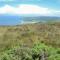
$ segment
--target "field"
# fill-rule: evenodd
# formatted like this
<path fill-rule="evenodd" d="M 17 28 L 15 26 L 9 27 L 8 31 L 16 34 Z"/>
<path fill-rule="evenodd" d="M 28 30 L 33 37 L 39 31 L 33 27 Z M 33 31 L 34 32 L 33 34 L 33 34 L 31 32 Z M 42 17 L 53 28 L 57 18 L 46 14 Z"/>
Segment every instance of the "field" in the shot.
<path fill-rule="evenodd" d="M 0 26 L 0 60 L 40 60 L 38 59 L 43 60 L 43 58 L 38 55 L 41 55 L 42 52 L 40 51 L 44 51 L 46 53 L 45 56 L 47 57 L 44 57 L 44 60 L 60 60 L 60 22 L 55 22 L 51 23 L 47 22 L 49 23 L 41 23 L 27 24 L 22 25 L 10 26 Z"/>

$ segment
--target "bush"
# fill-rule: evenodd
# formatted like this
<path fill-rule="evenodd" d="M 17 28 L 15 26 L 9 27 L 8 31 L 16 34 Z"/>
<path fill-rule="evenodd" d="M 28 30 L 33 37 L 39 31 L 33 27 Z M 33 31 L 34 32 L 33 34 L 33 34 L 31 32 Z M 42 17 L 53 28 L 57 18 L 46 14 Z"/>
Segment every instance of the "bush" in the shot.
<path fill-rule="evenodd" d="M 21 46 L 13 48 L 2 53 L 2 55 L 0 55 L 0 60 L 32 60 L 36 59 L 37 60 L 38 59 L 39 60 L 39 57 L 41 60 L 42 55 L 41 57 L 43 51 L 45 53 L 44 58 L 48 60 L 60 60 L 60 48 L 55 48 L 51 46 L 48 46 L 43 43 L 37 43 L 35 44 L 34 44 L 32 48 L 26 47 L 19 47 Z"/>

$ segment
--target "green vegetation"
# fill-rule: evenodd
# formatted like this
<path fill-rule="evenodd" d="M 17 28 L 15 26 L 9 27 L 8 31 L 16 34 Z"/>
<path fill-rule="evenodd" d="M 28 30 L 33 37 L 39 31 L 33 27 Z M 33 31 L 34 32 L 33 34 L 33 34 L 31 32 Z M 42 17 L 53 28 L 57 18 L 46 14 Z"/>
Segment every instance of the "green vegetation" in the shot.
<path fill-rule="evenodd" d="M 34 60 L 34 59 L 38 60 L 42 57 L 40 56 L 44 51 L 45 55 L 45 58 L 48 60 L 60 60 L 60 22 L 56 22 L 52 23 L 42 23 L 28 24 L 23 25 L 11 26 L 0 26 L 0 60 Z"/>
<path fill-rule="evenodd" d="M 46 55 L 45 53 L 45 58 L 48 60 L 60 60 L 60 48 L 54 48 L 50 46 L 48 46 L 42 43 L 36 43 L 38 44 L 33 44 L 35 45 L 31 48 L 27 47 L 17 47 L 7 50 L 0 55 L 0 59 L 3 60 L 35 60 L 33 59 L 39 60 L 39 53 L 41 56 L 41 53 L 43 53 L 43 49 L 45 49 L 44 53 L 45 51 Z"/>

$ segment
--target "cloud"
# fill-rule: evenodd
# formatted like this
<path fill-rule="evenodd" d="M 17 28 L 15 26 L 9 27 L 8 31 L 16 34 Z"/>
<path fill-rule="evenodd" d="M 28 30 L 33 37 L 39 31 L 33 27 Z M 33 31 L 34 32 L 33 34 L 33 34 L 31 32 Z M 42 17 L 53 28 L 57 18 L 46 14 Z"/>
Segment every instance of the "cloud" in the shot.
<path fill-rule="evenodd" d="M 57 14 L 60 13 L 60 11 L 53 10 L 46 8 L 35 5 L 24 4 L 20 4 L 22 5 L 19 5 L 15 7 L 8 5 L 6 5 L 2 7 L 0 7 L 0 14 L 15 14 L 19 15 L 24 14 L 22 15 L 27 14 L 31 14 L 44 15 L 53 15 L 57 13 Z"/>
<path fill-rule="evenodd" d="M 20 5 L 17 7 L 17 11 L 15 11 L 19 14 L 48 14 L 49 12 L 47 8 L 40 7 L 35 5 L 22 5 L 24 4 Z"/>
<path fill-rule="evenodd" d="M 14 13 L 16 8 L 12 7 L 8 5 L 3 6 L 5 7 L 0 7 L 0 14 L 9 14 L 7 13 L 11 14 L 9 13 Z"/>

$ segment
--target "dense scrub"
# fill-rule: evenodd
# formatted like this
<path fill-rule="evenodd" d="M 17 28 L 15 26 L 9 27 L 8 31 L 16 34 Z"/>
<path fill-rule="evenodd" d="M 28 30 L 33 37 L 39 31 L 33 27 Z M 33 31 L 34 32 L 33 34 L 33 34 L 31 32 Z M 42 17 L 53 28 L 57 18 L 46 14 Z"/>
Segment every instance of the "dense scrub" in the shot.
<path fill-rule="evenodd" d="M 50 46 L 48 46 L 42 43 L 37 43 L 35 44 L 34 44 L 32 48 L 26 47 L 17 46 L 17 47 L 4 51 L 6 52 L 1 53 L 0 58 L 2 60 L 60 60 L 60 48 L 54 48 Z"/>
<path fill-rule="evenodd" d="M 50 60 L 60 60 L 60 22 L 55 22 L 57 23 L 40 23 L 30 24 L 24 25 L 10 26 L 0 26 L 0 60 L 21 60 L 22 56 L 20 55 L 23 55 L 25 60 L 28 59 L 26 60 L 31 60 L 34 58 L 32 56 L 36 54 L 37 55 L 39 56 L 40 52 L 40 51 L 44 51 L 45 48 L 45 50 L 47 55 L 48 55 L 47 59 Z M 40 57 L 35 58 L 38 60 L 39 58 Z"/>

